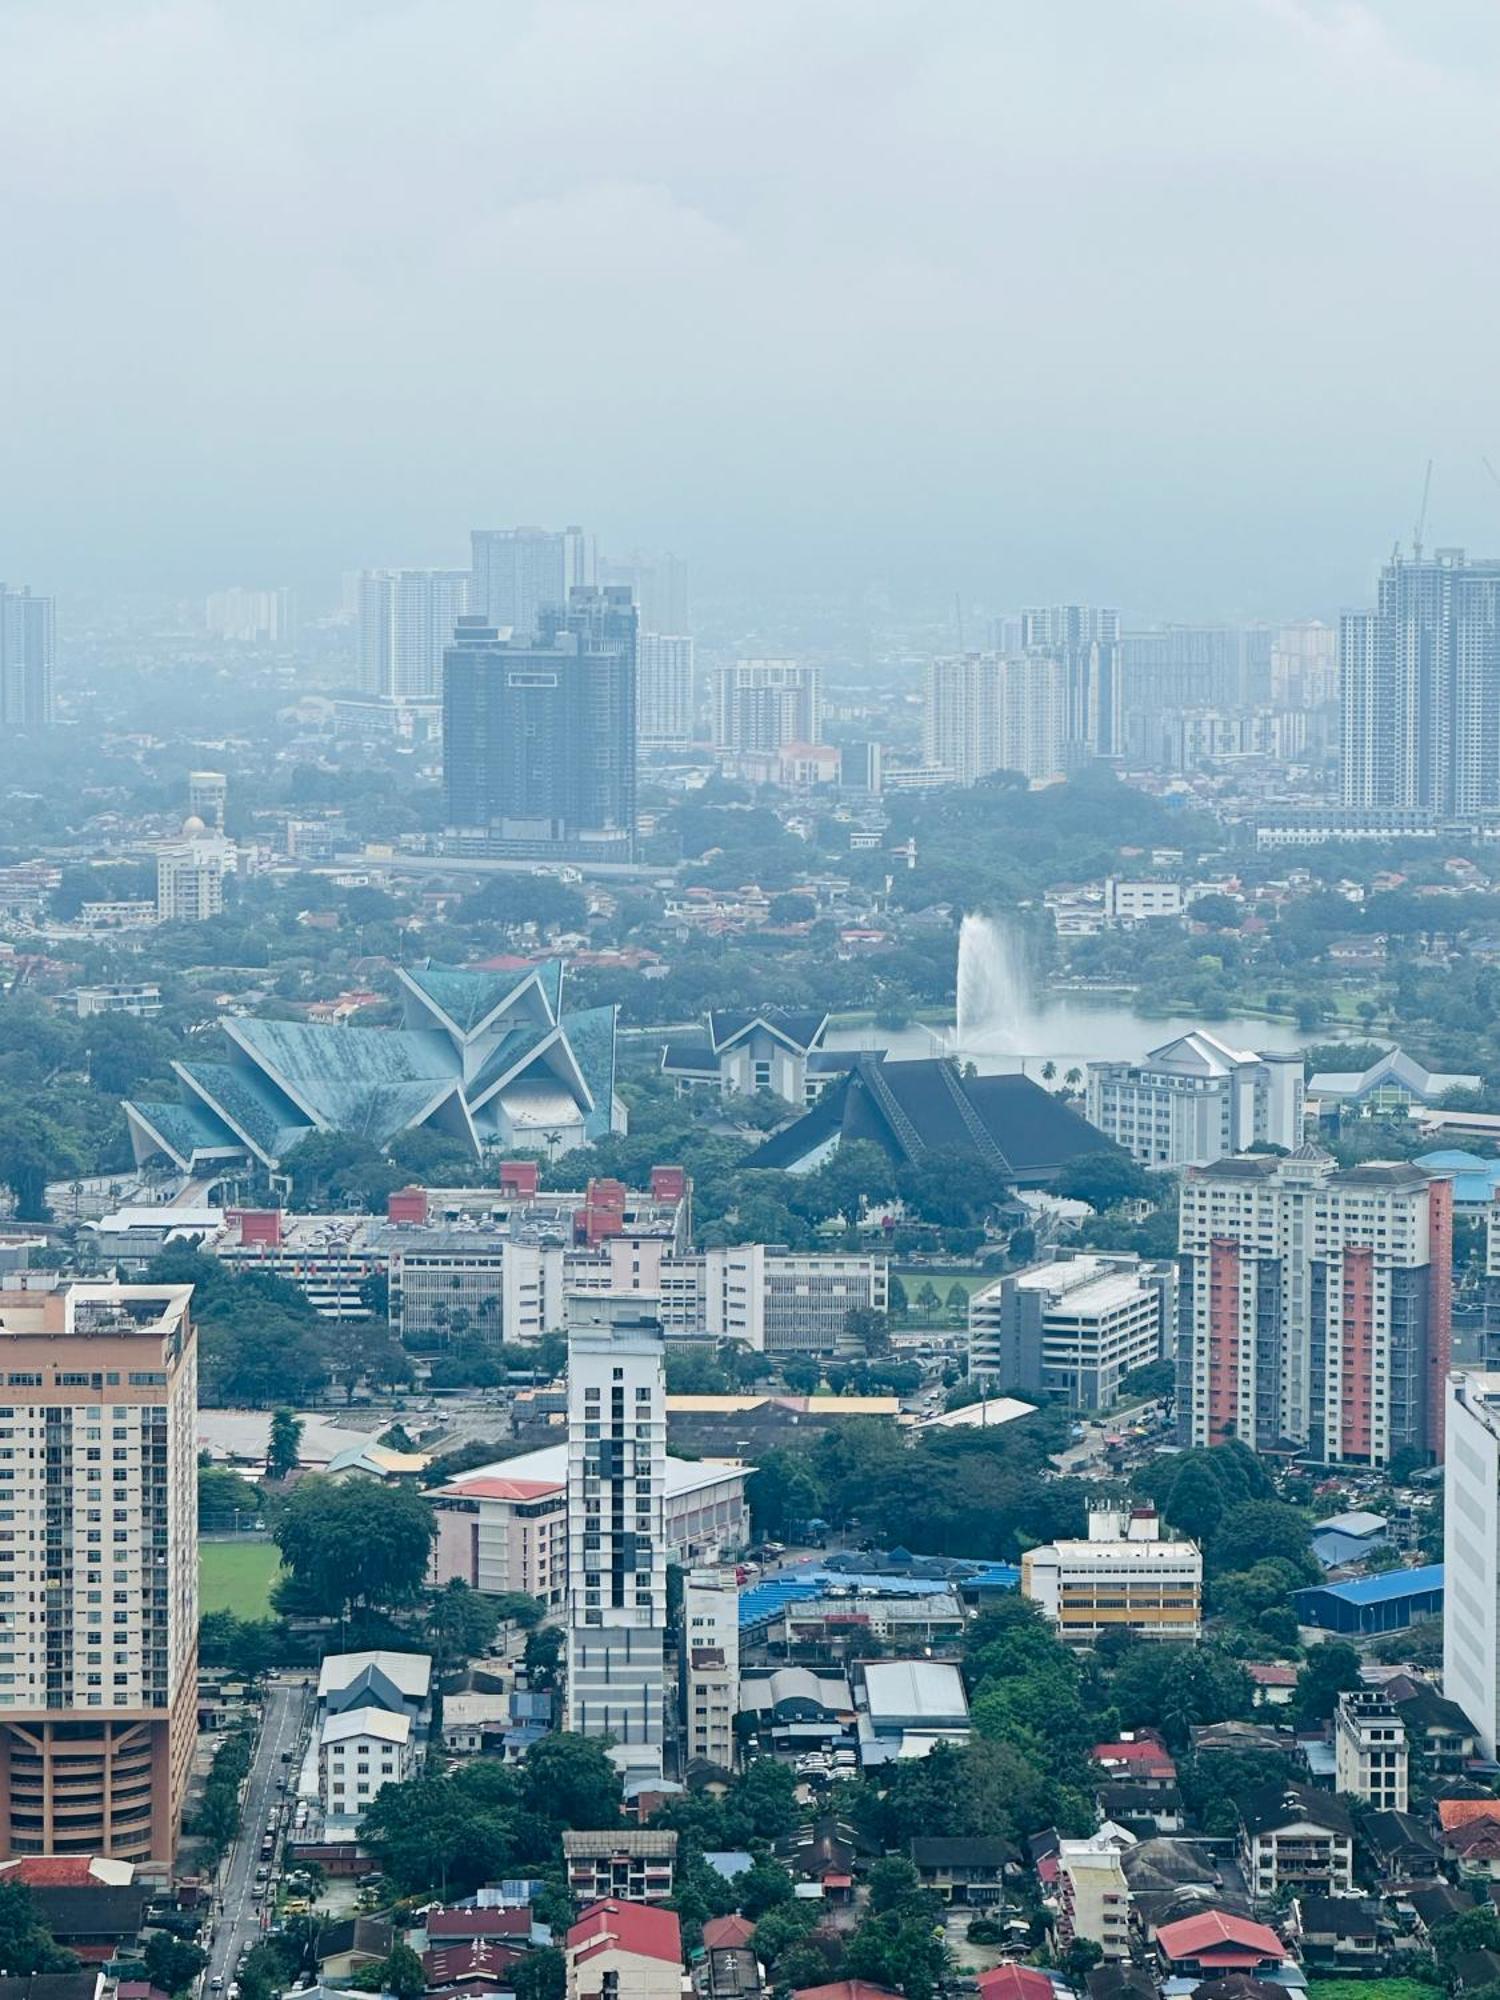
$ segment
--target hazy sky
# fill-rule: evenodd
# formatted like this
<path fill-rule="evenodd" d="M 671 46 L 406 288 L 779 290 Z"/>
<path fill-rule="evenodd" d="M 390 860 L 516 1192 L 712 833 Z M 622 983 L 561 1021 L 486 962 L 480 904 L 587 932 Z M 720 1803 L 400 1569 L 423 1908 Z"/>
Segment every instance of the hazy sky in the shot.
<path fill-rule="evenodd" d="M 359 563 L 463 561 L 469 525 L 583 520 L 613 546 L 675 546 L 712 574 L 878 582 L 1015 603 L 1064 594 L 1118 600 L 1130 616 L 1311 612 L 1363 597 L 1394 536 L 1411 532 L 1427 456 L 1436 460 L 1428 539 L 1500 550 L 1500 492 L 1479 463 L 1500 454 L 1500 7 L 1488 0 L 429 0 L 0 0 L 0 576 L 60 589 L 137 575 L 152 586 L 318 579 Z"/>

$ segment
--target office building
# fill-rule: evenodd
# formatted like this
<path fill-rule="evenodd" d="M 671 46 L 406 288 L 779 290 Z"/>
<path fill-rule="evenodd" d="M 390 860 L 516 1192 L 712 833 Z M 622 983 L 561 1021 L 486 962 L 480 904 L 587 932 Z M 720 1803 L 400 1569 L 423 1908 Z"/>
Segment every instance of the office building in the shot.
<path fill-rule="evenodd" d="M 1451 1349 L 1452 1183 L 1405 1163 L 1373 1163 L 1342 1169 L 1315 1147 L 1305 1146 L 1289 1157 L 1242 1156 L 1187 1170 L 1181 1186 L 1177 1419 L 1183 1443 L 1204 1446 L 1236 1437 L 1255 1450 L 1298 1445 L 1316 1462 L 1385 1465 L 1400 1452 L 1440 1461 L 1443 1450 L 1443 1385 Z"/>
<path fill-rule="evenodd" d="M 1446 1384 L 1446 1454 L 1444 1468 L 1444 1513 L 1443 1694 L 1470 1718 L 1485 1756 L 1494 1757 L 1500 1747 L 1500 1374 L 1474 1371 L 1451 1373 Z"/>
<path fill-rule="evenodd" d="M 596 562 L 593 539 L 577 526 L 556 532 L 534 527 L 472 531 L 469 612 L 502 635 L 524 642 L 539 634 L 543 611 L 559 612 L 568 603 L 573 589 L 596 584 Z"/>
<path fill-rule="evenodd" d="M 1050 654 L 1063 667 L 1064 705 L 1063 732 L 1070 766 L 1090 756 L 1112 757 L 1123 749 L 1120 623 L 1118 611 L 1083 605 L 1067 605 L 1021 612 L 1021 648 Z"/>
<path fill-rule="evenodd" d="M 694 742 L 696 715 L 694 639 L 645 629 L 639 636 L 636 713 L 638 742 L 643 749 L 682 749 Z"/>
<path fill-rule="evenodd" d="M 6 1657 L 0 1680 L 0 1860 L 27 1855 L 102 1855 L 171 1864 L 196 1743 L 198 1592 L 196 1339 L 190 1315 L 191 1287 L 78 1283 L 62 1289 L 0 1292 L 0 1360 L 7 1396 L 0 1414 L 0 1485 L 7 1524 L 0 1554 L 0 1638 Z"/>
<path fill-rule="evenodd" d="M 1145 1264 L 1131 1256 L 1078 1255 L 1007 1275 L 970 1294 L 968 1317 L 969 1378 L 1017 1391 L 1047 1393 L 1075 1410 L 1102 1411 L 1112 1408 L 1129 1373 L 1170 1353 L 1175 1339 L 1176 1279 L 1174 1266 Z"/>
<path fill-rule="evenodd" d="M 626 1774 L 660 1777 L 664 1736 L 664 1637 L 667 1622 L 665 1528 L 666 1434 L 663 1334 L 649 1301 L 600 1295 L 572 1313 L 569 1338 L 567 1480 L 568 1564 L 566 1727 L 575 1733 L 613 1738 L 612 1756 Z"/>
<path fill-rule="evenodd" d="M 734 1569 L 694 1569 L 684 1579 L 679 1650 L 683 1758 L 688 1765 L 707 1763 L 727 1772 L 734 1771 L 736 1755 L 735 1719 L 739 1701 L 739 1593 Z"/>
<path fill-rule="evenodd" d="M 199 770 L 188 773 L 188 810 L 190 816 L 199 819 L 210 832 L 221 835 L 225 832 L 228 780 L 226 774 L 216 771 Z"/>
<path fill-rule="evenodd" d="M 440 1583 L 456 1576 L 487 1593 L 525 1587 L 554 1603 L 565 1602 L 567 1521 L 558 1517 L 554 1503 L 567 1507 L 568 1446 L 560 1442 L 467 1471 L 434 1496 L 441 1516 L 450 1497 L 465 1503 L 451 1510 L 469 1521 L 441 1526 L 433 1564 Z M 742 1546 L 751 1532 L 743 1488 L 751 1467 L 730 1459 L 681 1459 L 667 1456 L 662 1483 L 662 1533 L 666 1561 L 685 1567 L 717 1564 L 724 1550 Z M 649 1308 L 650 1302 L 634 1299 L 621 1301 L 636 1313 Z M 524 1587 L 516 1579 L 529 1573 L 534 1582 Z M 560 1584 L 556 1578 L 559 1560 L 565 1565 Z"/>
<path fill-rule="evenodd" d="M 787 660 L 747 660 L 717 669 L 713 676 L 713 742 L 716 749 L 734 754 L 779 752 L 791 745 L 813 745 L 822 741 L 821 681 L 819 668 Z"/>
<path fill-rule="evenodd" d="M 1340 1794 L 1358 1797 L 1377 1811 L 1407 1812 L 1408 1808 L 1408 1746 L 1405 1725 L 1395 1705 L 1382 1692 L 1363 1690 L 1341 1693 L 1334 1713 L 1334 1734 L 1336 1769 L 1335 1790 Z"/>
<path fill-rule="evenodd" d="M 1438 817 L 1500 810 L 1500 560 L 1470 561 L 1462 549 L 1436 549 L 1431 557 L 1397 555 L 1381 572 L 1375 609 L 1344 614 L 1339 634 L 1342 695 L 1342 799 L 1345 807 L 1412 809 Z"/>
<path fill-rule="evenodd" d="M 52 598 L 34 595 L 29 588 L 9 589 L 0 581 L 0 727 L 12 730 L 43 728 L 53 720 L 53 683 L 55 636 L 55 606 Z"/>
<path fill-rule="evenodd" d="M 1148 1503 L 1125 1509 L 1108 1503 L 1090 1507 L 1087 1538 L 1058 1541 L 1022 1553 L 1021 1591 L 1039 1607 L 1065 1641 L 1091 1644 L 1104 1631 L 1124 1628 L 1143 1638 L 1196 1640 L 1201 1627 L 1202 1553 L 1193 1542 L 1164 1539 L 1155 1507 Z"/>
<path fill-rule="evenodd" d="M 221 835 L 210 833 L 202 820 L 192 815 L 184 823 L 182 837 L 157 849 L 157 916 L 161 922 L 202 923 L 220 915 L 224 908 L 224 878 L 235 870 L 237 857 L 235 847 Z"/>
<path fill-rule="evenodd" d="M 452 644 L 457 621 L 468 611 L 469 575 L 465 570 L 365 570 L 359 578 L 357 641 L 360 689 L 368 696 L 399 701 L 436 701 L 441 698 L 443 662 L 446 649 Z"/>
<path fill-rule="evenodd" d="M 1204 1165 L 1264 1142 L 1294 1151 L 1302 1142 L 1304 1111 L 1303 1061 L 1299 1053 L 1254 1053 L 1232 1049 L 1206 1030 L 1197 1030 L 1153 1050 L 1140 1062 L 1093 1062 L 1088 1065 L 1086 1105 L 1088 1121 L 1151 1170 L 1173 1171 Z"/>
<path fill-rule="evenodd" d="M 257 588 L 234 586 L 210 595 L 205 602 L 205 627 L 210 634 L 231 643 L 265 647 L 290 645 L 295 640 L 297 619 L 294 593 L 287 587 Z"/>
<path fill-rule="evenodd" d="M 1051 781 L 1063 775 L 1068 767 L 1067 734 L 1068 688 L 1066 664 L 1053 653 L 1035 649 L 1015 656 L 975 653 L 929 661 L 926 673 L 923 752 L 925 765 L 952 773 L 952 781 L 967 786 L 998 770 L 1015 771 L 1033 781 Z"/>
<path fill-rule="evenodd" d="M 634 853 L 636 782 L 636 614 L 627 589 L 575 587 L 565 611 L 543 608 L 536 641 L 518 644 L 475 617 L 462 618 L 444 659 L 443 754 L 450 845 L 462 853 L 629 861 Z"/>

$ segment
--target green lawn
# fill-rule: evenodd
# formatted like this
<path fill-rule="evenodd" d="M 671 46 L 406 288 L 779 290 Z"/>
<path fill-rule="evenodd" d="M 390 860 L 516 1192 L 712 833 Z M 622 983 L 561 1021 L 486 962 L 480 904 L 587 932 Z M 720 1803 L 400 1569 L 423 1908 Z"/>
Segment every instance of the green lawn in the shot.
<path fill-rule="evenodd" d="M 262 1619 L 271 1616 L 269 1592 L 280 1567 L 280 1554 L 274 1543 L 258 1541 L 209 1541 L 200 1543 L 200 1609 L 202 1613 L 227 1610 L 244 1619 Z"/>
<path fill-rule="evenodd" d="M 1309 2000 L 1435 2000 L 1435 1987 L 1415 1979 L 1394 1977 L 1386 1978 L 1312 1979 L 1308 1986 Z"/>

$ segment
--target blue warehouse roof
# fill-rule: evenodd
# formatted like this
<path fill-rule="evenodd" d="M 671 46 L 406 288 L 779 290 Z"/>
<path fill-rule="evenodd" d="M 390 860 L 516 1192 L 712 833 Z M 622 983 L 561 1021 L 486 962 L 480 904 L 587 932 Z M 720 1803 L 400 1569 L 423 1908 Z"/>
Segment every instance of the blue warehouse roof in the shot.
<path fill-rule="evenodd" d="M 1441 1591 L 1444 1586 L 1444 1565 L 1439 1563 L 1389 1571 L 1371 1577 L 1339 1583 L 1310 1586 L 1307 1592 L 1296 1592 L 1297 1597 L 1314 1592 L 1329 1595 L 1353 1606 L 1367 1606 L 1392 1602 L 1404 1597 Z"/>

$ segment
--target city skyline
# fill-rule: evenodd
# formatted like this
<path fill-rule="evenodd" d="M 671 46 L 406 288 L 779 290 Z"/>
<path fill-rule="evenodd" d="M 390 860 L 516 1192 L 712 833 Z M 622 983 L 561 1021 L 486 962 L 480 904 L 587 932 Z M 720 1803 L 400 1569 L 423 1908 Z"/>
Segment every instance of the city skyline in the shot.
<path fill-rule="evenodd" d="M 654 0 L 617 24 L 585 0 L 497 14 L 467 0 L 358 6 L 316 19 L 215 4 L 97 11 L 73 0 L 11 8 L 0 36 L 0 169 L 29 306 L 0 332 L 0 368 L 17 386 L 6 443 L 17 476 L 0 502 L 2 566 L 61 590 L 104 579 L 215 587 L 228 570 L 305 581 L 373 561 L 440 567 L 433 522 L 586 518 L 610 545 L 678 548 L 707 576 L 846 588 L 882 579 L 900 596 L 1010 585 L 1020 603 L 1084 598 L 1192 618 L 1298 614 L 1360 601 L 1373 551 L 1410 532 L 1431 457 L 1433 538 L 1479 545 L 1500 501 L 1482 460 L 1500 449 L 1474 422 L 1473 387 L 1487 379 L 1496 280 L 1472 249 L 1469 213 L 1495 185 L 1500 20 L 1450 0 L 1413 12 L 1383 0 L 1041 9 L 967 1 L 935 17 L 903 0 L 802 12 L 729 5 L 685 35 L 680 0 Z M 1442 316 L 1388 286 L 1389 244 L 1404 233 L 1452 276 Z M 116 333 L 81 371 L 72 341 L 80 269 L 110 293 Z M 556 148 L 544 108 L 564 92 L 574 109 L 572 143 Z M 481 83 L 454 102 L 449 53 L 469 48 Z M 99 54 L 80 93 L 75 56 L 93 37 Z"/>

